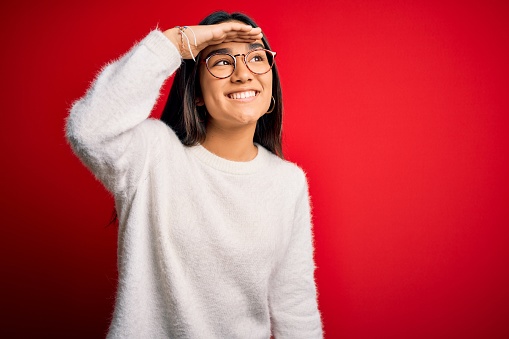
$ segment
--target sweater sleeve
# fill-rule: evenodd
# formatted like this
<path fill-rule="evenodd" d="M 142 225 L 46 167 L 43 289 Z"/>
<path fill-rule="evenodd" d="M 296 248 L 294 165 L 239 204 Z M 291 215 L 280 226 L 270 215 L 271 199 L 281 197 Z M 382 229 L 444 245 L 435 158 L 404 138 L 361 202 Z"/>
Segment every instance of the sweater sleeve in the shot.
<path fill-rule="evenodd" d="M 148 152 L 153 139 L 154 129 L 161 129 L 163 122 L 147 119 L 159 95 L 162 84 L 181 64 L 180 54 L 175 47 L 160 30 L 156 29 L 135 45 L 124 55 L 117 60 L 105 65 L 83 97 L 72 104 L 66 126 L 66 136 L 74 152 L 106 187 L 110 191 L 115 194 L 122 192 L 136 186 L 145 166 Z"/>
<path fill-rule="evenodd" d="M 290 338 L 294 339 L 301 338 L 310 339 L 323 338 L 321 317 L 318 309 L 316 285 L 314 279 L 313 238 L 312 233 L 311 210 L 307 182 L 304 175 L 304 184 L 297 202 L 292 235 L 287 250 L 272 279 L 269 295 L 272 329 L 275 339 Z"/>

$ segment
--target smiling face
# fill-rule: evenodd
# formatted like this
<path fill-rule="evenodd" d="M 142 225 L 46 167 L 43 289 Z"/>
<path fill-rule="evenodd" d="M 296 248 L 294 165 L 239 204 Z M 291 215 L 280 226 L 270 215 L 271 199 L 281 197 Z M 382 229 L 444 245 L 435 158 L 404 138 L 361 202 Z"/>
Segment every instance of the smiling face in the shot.
<path fill-rule="evenodd" d="M 256 126 L 257 120 L 267 112 L 271 104 L 272 90 L 272 70 L 264 74 L 254 74 L 247 68 L 242 55 L 236 57 L 236 68 L 231 76 L 224 79 L 218 79 L 211 74 L 204 63 L 200 64 L 199 74 L 202 97 L 198 99 L 198 105 L 205 105 L 209 115 L 206 127 L 218 127 L 224 129 L 228 129 L 251 125 Z M 219 49 L 232 55 L 245 54 L 254 49 L 263 47 L 263 42 L 259 40 L 253 43 L 224 43 L 208 47 L 201 52 L 204 59 Z"/>

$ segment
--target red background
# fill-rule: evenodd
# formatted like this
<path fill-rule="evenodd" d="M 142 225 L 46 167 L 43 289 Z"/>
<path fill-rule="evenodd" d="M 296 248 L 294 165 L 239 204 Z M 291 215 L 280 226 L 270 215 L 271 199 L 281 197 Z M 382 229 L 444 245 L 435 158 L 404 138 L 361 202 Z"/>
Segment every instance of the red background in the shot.
<path fill-rule="evenodd" d="M 110 196 L 72 154 L 63 136 L 64 120 L 71 103 L 83 94 L 103 64 L 126 51 L 159 23 L 160 28 L 196 23 L 214 9 L 241 10 L 258 20 L 278 56 L 286 110 L 284 136 L 286 157 L 302 166 L 308 173 L 314 207 L 318 295 L 327 338 L 509 338 L 509 210 L 508 205 L 509 83 L 509 6 L 506 1 L 311 1 L 214 3 L 210 1 L 91 1 L 78 2 L 62 1 L 2 3 L 0 10 L 2 97 L 1 127 L 2 161 L 1 227 L 2 293 L 1 337 L 101 338 L 105 334 L 112 308 L 116 276 L 116 226 L 106 227 L 114 204 Z"/>

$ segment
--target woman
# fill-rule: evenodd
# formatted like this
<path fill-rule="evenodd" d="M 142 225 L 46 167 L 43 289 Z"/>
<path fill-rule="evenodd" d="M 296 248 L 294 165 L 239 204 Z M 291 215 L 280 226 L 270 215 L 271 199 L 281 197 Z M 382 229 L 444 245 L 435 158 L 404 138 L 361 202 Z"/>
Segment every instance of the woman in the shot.
<path fill-rule="evenodd" d="M 118 256 L 119 281 L 115 309 L 108 337 L 113 338 L 269 338 L 322 338 L 322 327 L 316 299 L 310 210 L 306 178 L 301 168 L 282 159 L 281 148 L 282 107 L 280 86 L 272 52 L 259 27 L 246 15 L 218 12 L 210 15 L 197 26 L 172 28 L 163 32 L 157 29 L 151 32 L 120 59 L 105 66 L 84 97 L 74 103 L 67 124 L 67 136 L 75 152 L 114 195 L 119 221 Z M 161 121 L 148 118 L 164 81 L 176 70 L 176 76 Z"/>

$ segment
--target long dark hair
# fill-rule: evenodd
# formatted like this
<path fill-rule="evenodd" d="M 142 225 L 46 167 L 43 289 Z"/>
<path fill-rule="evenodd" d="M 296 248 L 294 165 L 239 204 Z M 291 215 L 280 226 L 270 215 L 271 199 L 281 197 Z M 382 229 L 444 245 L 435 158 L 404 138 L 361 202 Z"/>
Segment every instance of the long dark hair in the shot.
<path fill-rule="evenodd" d="M 205 106 L 196 106 L 196 98 L 201 96 L 201 92 L 198 69 L 201 58 L 199 54 L 195 62 L 191 60 L 184 60 L 180 68 L 176 71 L 173 83 L 167 101 L 160 119 L 172 128 L 184 145 L 192 146 L 205 141 L 207 117 Z M 258 120 L 253 141 L 261 145 L 283 159 L 282 144 L 282 124 L 283 110 L 281 86 L 276 64 L 273 68 L 272 93 L 275 102 L 273 111 L 269 114 L 265 114 Z M 201 21 L 198 25 L 209 25 L 232 21 L 239 21 L 254 27 L 258 27 L 254 21 L 243 13 L 230 13 L 219 11 L 211 14 Z M 262 39 L 265 48 L 271 49 L 265 35 Z"/>

